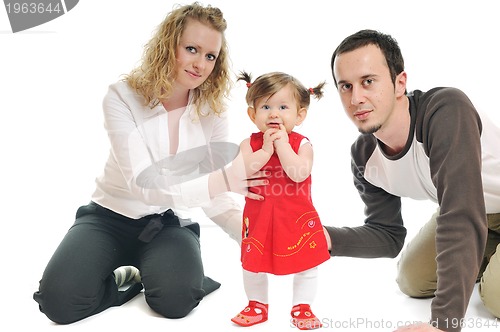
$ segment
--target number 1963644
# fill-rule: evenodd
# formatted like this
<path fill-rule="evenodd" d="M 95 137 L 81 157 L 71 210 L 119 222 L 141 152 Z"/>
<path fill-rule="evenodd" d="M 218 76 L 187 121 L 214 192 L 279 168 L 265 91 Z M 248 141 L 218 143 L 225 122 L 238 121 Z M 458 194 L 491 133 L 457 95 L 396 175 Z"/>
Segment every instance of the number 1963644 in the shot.
<path fill-rule="evenodd" d="M 21 2 L 7 3 L 5 4 L 6 8 L 8 14 L 32 14 L 55 13 L 59 13 L 65 11 L 61 7 L 61 3 L 58 1 L 53 3 L 52 2 L 48 3 L 40 2 Z"/>

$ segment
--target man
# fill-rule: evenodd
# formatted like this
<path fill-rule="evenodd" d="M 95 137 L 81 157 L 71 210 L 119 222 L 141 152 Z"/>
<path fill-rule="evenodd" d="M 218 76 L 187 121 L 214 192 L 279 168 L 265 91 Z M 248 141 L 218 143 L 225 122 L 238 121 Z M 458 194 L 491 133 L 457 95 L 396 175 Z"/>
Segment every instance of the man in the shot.
<path fill-rule="evenodd" d="M 357 127 L 361 134 L 352 146 L 352 169 L 355 185 L 365 205 L 366 220 L 364 226 L 338 228 L 326 226 L 331 242 L 331 254 L 339 256 L 366 257 L 396 257 L 402 249 L 406 234 L 401 213 L 401 197 L 432 200 L 439 204 L 439 209 L 423 227 L 422 231 L 409 243 L 398 264 L 398 285 L 405 294 L 414 297 L 433 297 L 430 324 L 418 324 L 403 329 L 417 331 L 459 331 L 476 281 L 480 278 L 481 296 L 485 305 L 493 315 L 500 317 L 500 254 L 495 255 L 500 235 L 500 130 L 485 118 L 481 117 L 465 94 L 456 88 L 437 88 L 424 92 L 417 90 L 411 93 L 406 92 L 407 75 L 399 46 L 391 36 L 372 30 L 362 30 L 346 38 L 334 51 L 331 62 L 333 77 L 346 113 Z"/>

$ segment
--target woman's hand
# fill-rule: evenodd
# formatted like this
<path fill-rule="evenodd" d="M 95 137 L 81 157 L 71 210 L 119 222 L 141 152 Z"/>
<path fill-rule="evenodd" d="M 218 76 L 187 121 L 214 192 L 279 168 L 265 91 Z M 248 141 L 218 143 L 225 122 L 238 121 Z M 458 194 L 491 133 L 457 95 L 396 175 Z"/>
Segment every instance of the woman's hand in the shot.
<path fill-rule="evenodd" d="M 259 171 L 253 174 L 248 177 L 239 177 L 235 173 L 234 163 L 233 165 L 226 170 L 226 174 L 230 188 L 230 191 L 240 194 L 251 199 L 258 200 L 263 200 L 264 197 L 250 191 L 249 188 L 251 187 L 266 186 L 270 181 L 266 178 L 270 175 L 268 171 Z"/>
<path fill-rule="evenodd" d="M 271 174 L 267 171 L 258 171 L 248 176 L 247 175 L 244 160 L 241 152 L 233 161 L 230 166 L 214 172 L 209 176 L 209 189 L 211 197 L 214 197 L 219 194 L 225 192 L 233 192 L 255 200 L 262 200 L 265 198 L 248 190 L 251 187 L 266 186 L 270 181 L 266 178 Z"/>

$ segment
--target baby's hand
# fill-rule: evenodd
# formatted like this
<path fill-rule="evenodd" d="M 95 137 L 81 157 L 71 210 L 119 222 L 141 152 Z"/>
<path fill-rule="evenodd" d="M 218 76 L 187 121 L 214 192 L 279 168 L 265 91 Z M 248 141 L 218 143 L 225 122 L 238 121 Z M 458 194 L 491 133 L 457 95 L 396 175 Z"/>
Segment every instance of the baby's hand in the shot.
<path fill-rule="evenodd" d="M 274 143 L 275 147 L 281 146 L 285 144 L 288 144 L 289 140 L 288 138 L 288 134 L 284 125 L 282 124 L 280 124 L 279 130 L 278 130 L 272 135 L 274 139 Z"/>
<path fill-rule="evenodd" d="M 263 144 L 262 149 L 272 155 L 274 152 L 274 147 L 273 143 L 276 138 L 274 135 L 278 130 L 272 128 L 265 131 L 263 137 Z"/>

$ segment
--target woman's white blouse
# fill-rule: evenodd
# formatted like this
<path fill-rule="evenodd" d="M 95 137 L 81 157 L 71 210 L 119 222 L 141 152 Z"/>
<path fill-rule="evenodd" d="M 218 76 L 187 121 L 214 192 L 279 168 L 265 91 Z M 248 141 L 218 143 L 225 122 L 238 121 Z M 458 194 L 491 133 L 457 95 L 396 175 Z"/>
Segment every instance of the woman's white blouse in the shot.
<path fill-rule="evenodd" d="M 202 169 L 203 160 L 210 151 L 211 144 L 224 143 L 228 144 L 228 121 L 225 115 L 197 116 L 195 108 L 190 101 L 179 121 L 179 132 L 177 154 L 169 155 L 170 147 L 168 129 L 168 118 L 167 113 L 161 103 L 153 108 L 144 105 L 143 99 L 124 80 L 111 85 L 103 101 L 104 123 L 111 144 L 109 156 L 103 172 L 96 180 L 96 188 L 91 200 L 98 204 L 125 216 L 136 219 L 150 214 L 159 213 L 171 209 L 181 218 L 189 218 L 193 207 L 202 207 L 208 217 L 219 216 L 227 212 L 233 215 L 240 210 L 239 205 L 227 194 L 218 195 L 213 201 L 209 198 L 208 181 L 208 174 L 211 170 Z M 204 112 L 210 112 L 207 107 Z"/>

